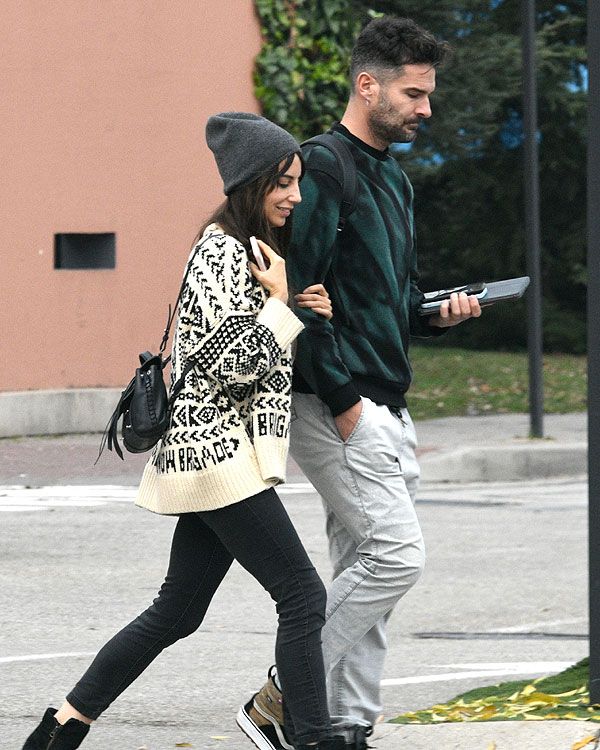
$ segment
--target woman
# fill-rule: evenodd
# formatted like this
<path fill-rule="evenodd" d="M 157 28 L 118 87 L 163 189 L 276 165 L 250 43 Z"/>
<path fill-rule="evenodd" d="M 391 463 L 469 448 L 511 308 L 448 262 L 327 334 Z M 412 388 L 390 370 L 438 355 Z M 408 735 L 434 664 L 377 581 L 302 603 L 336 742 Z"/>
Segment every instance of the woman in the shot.
<path fill-rule="evenodd" d="M 136 503 L 157 513 L 178 515 L 167 576 L 153 604 L 106 644 L 58 711 L 49 708 L 22 750 L 68 750 L 79 747 L 94 720 L 133 682 L 164 648 L 197 630 L 215 593 L 234 558 L 258 580 L 275 600 L 279 617 L 276 646 L 277 673 L 286 697 L 287 727 L 291 729 L 295 748 L 343 749 L 343 739 L 333 736 L 327 708 L 320 638 L 325 608 L 325 590 L 273 488 L 284 479 L 290 415 L 291 344 L 303 327 L 290 308 L 283 252 L 289 235 L 291 211 L 300 200 L 301 158 L 298 144 L 290 134 L 262 117 L 244 113 L 223 113 L 209 119 L 205 133 L 224 183 L 226 200 L 210 219 L 192 253 L 173 343 L 172 380 L 179 378 L 187 361 L 196 362 L 174 404 L 169 429 L 152 454 L 143 475 Z M 329 318 L 332 309 L 323 286 L 315 285 L 297 296 L 297 303 Z M 248 261 L 249 237 L 256 234 L 268 266 L 267 271 Z"/>

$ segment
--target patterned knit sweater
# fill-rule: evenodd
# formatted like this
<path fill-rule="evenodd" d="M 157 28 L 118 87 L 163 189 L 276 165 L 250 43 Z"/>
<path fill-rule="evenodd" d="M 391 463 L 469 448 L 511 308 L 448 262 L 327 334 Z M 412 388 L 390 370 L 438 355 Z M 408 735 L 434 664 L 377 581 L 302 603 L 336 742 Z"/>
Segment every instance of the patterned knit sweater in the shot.
<path fill-rule="evenodd" d="M 250 274 L 247 253 L 243 245 L 213 224 L 204 232 L 202 248 L 194 255 L 181 300 L 172 350 L 172 383 L 179 377 L 190 357 L 199 363 L 186 376 L 184 387 L 175 401 L 168 430 L 153 451 L 144 471 L 135 503 L 157 513 L 174 514 L 215 509 L 234 503 L 284 481 L 288 444 L 291 380 L 291 344 L 304 326 L 282 301 L 266 297 L 263 287 Z"/>

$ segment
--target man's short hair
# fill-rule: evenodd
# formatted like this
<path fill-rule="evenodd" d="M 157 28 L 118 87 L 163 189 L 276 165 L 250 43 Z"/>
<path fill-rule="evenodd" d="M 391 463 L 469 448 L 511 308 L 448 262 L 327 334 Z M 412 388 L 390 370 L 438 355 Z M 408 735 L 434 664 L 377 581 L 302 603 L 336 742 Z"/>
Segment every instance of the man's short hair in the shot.
<path fill-rule="evenodd" d="M 367 24 L 359 35 L 352 50 L 350 70 L 352 91 L 354 90 L 355 80 L 359 73 L 365 71 L 384 79 L 401 75 L 403 66 L 409 64 L 427 64 L 433 67 L 439 66 L 447 56 L 450 48 L 446 42 L 439 41 L 428 31 L 419 26 L 412 19 L 389 16 L 385 16 L 373 20 Z"/>

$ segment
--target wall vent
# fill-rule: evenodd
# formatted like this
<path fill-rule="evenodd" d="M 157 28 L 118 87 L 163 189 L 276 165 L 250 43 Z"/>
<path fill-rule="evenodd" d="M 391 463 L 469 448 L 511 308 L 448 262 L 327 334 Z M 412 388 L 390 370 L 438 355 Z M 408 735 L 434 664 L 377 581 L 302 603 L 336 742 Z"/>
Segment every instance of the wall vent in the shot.
<path fill-rule="evenodd" d="M 54 269 L 114 269 L 116 257 L 116 237 L 114 233 L 64 233 L 55 235 L 54 248 Z"/>

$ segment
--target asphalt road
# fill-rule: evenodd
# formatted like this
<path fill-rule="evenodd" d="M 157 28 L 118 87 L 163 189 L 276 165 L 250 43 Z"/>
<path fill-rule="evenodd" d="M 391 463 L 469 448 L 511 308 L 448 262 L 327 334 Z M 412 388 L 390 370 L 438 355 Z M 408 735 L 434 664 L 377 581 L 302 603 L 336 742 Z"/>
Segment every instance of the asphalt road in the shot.
<path fill-rule="evenodd" d="M 578 660 L 587 654 L 586 541 L 586 488 L 584 482 L 547 481 L 543 483 L 466 485 L 457 489 L 437 484 L 422 487 L 418 509 L 428 547 L 428 564 L 423 578 L 399 606 L 389 625 L 390 648 L 382 691 L 386 717 L 443 701 L 472 687 L 531 676 Z M 0 748 L 17 750 L 47 705 L 57 705 L 84 669 L 96 649 L 151 601 L 164 575 L 174 521 L 133 507 L 130 488 L 89 487 L 84 473 L 73 479 L 73 463 L 67 459 L 75 489 L 0 489 L 0 594 Z M 258 688 L 273 657 L 275 615 L 271 599 L 239 566 L 234 566 L 216 597 L 200 631 L 166 651 L 104 715 L 85 742 L 91 750 L 166 750 L 186 742 L 199 749 L 248 750 L 252 747 L 235 726 L 236 707 Z M 329 577 L 319 498 L 292 469 L 292 483 L 281 494 L 321 575 Z M 28 466 L 46 479 L 50 470 L 30 458 Z M 13 465 L 10 484 L 36 483 L 19 481 Z"/>

